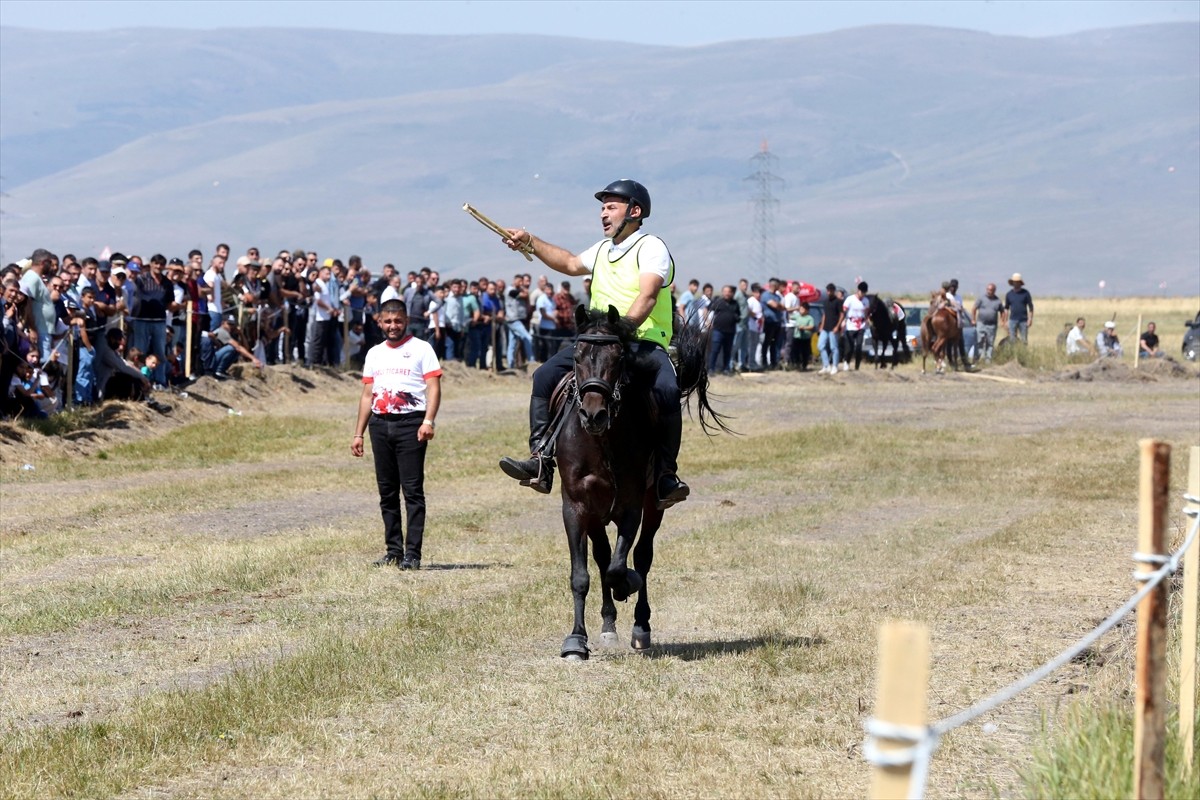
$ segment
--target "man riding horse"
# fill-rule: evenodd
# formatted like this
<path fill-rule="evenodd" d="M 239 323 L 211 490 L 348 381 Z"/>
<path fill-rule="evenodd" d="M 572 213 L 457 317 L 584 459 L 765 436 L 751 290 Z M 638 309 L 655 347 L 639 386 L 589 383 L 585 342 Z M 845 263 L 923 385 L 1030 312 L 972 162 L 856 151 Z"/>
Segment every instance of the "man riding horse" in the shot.
<path fill-rule="evenodd" d="M 590 276 L 592 280 L 590 308 L 604 310 L 612 306 L 637 328 L 636 351 L 656 366 L 652 395 L 658 410 L 656 453 L 657 468 L 656 495 L 660 511 L 686 499 L 691 490 L 676 474 L 682 431 L 681 395 L 674 367 L 667 352 L 673 329 L 673 308 L 669 288 L 674 278 L 674 263 L 663 240 L 640 230 L 651 210 L 650 195 L 643 185 L 628 178 L 614 181 L 594 196 L 602 203 L 600 218 L 605 238 L 578 255 L 540 239 L 525 230 L 508 229 L 510 249 L 530 251 L 550 268 L 569 276 Z M 564 347 L 534 372 L 530 409 L 530 457 L 522 461 L 505 457 L 499 463 L 505 474 L 543 494 L 551 492 L 555 467 L 552 438 L 547 436 L 551 421 L 551 396 L 556 386 L 573 367 L 576 346 Z"/>

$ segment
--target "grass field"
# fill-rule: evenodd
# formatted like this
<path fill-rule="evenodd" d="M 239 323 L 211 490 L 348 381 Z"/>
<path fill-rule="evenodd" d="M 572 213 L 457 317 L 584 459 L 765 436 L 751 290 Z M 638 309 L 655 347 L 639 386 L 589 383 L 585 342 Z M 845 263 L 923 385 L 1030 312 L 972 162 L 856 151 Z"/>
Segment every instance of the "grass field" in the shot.
<path fill-rule="evenodd" d="M 1154 436 L 1173 443 L 1173 497 L 1182 491 L 1187 447 L 1200 442 L 1200 381 L 1193 367 L 1056 376 L 1008 367 L 994 376 L 921 376 L 912 364 L 895 372 L 718 379 L 713 389 L 741 435 L 708 439 L 689 423 L 681 462 L 694 496 L 667 514 L 649 579 L 656 646 L 647 657 L 622 648 L 597 651 L 586 664 L 562 663 L 557 650 L 572 621 L 567 558 L 557 497 L 537 496 L 500 475 L 495 460 L 522 451 L 528 382 L 521 376 L 489 378 L 450 368 L 429 468 L 425 569 L 415 574 L 368 566 L 383 548 L 372 470 L 347 453 L 358 385 L 352 378 L 286 371 L 219 385 L 201 381 L 169 420 L 137 409 L 112 414 L 109 431 L 54 440 L 3 432 L 0 639 L 1 787 L 10 797 L 560 797 L 863 796 L 868 780 L 860 746 L 874 691 L 875 629 L 886 618 L 923 619 L 933 635 L 931 716 L 945 717 L 1026 673 L 1083 634 L 1133 592 L 1130 555 L 1136 541 L 1137 439 Z M 1124 703 L 1132 682 L 1130 619 L 1078 662 L 944 741 L 933 762 L 931 797 L 1050 796 L 1063 784 L 1023 781 L 1049 740 L 1078 728 L 1073 715 Z M 618 630 L 627 644 L 632 606 L 619 604 Z M 599 630 L 595 592 L 588 611 L 593 637 Z M 1171 541 L 1181 537 L 1181 517 L 1171 515 Z"/>

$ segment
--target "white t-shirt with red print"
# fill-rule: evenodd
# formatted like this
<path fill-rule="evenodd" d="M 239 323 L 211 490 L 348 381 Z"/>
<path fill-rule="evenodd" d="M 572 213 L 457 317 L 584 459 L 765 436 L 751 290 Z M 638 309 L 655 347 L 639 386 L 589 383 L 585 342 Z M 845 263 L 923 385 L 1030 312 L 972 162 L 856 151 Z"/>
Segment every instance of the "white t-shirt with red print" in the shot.
<path fill-rule="evenodd" d="M 408 336 L 395 344 L 386 341 L 371 348 L 368 352 L 364 361 L 363 382 L 372 385 L 372 412 L 376 414 L 397 414 L 424 411 L 426 407 L 426 382 L 429 378 L 441 376 L 442 370 L 432 347 L 427 341 Z"/>

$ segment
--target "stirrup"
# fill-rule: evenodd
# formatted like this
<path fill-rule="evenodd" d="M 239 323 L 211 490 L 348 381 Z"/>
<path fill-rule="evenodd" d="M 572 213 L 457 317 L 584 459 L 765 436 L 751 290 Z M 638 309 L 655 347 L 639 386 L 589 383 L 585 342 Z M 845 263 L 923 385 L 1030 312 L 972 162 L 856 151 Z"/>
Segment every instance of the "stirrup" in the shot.
<path fill-rule="evenodd" d="M 499 462 L 499 466 L 506 475 L 519 481 L 522 486 L 529 486 L 539 493 L 548 494 L 552 491 L 554 469 L 556 465 L 552 457 L 537 455 L 533 455 L 528 460 L 520 461 L 505 457 Z"/>

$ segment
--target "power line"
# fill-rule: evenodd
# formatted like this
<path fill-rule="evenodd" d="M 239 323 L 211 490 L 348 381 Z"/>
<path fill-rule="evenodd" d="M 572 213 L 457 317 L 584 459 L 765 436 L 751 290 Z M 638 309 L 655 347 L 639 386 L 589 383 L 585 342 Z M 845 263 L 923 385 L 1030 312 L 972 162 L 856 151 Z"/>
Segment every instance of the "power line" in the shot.
<path fill-rule="evenodd" d="M 750 255 L 751 273 L 764 278 L 775 275 L 777 264 L 774 235 L 775 214 L 780 202 L 772 195 L 775 187 L 783 188 L 785 184 L 783 179 L 773 173 L 778 167 L 778 158 L 769 152 L 768 143 L 764 138 L 760 148 L 760 152 L 750 159 L 754 172 L 743 180 L 753 182 L 754 194 L 751 200 L 754 208 L 751 238 L 751 251 Z"/>

